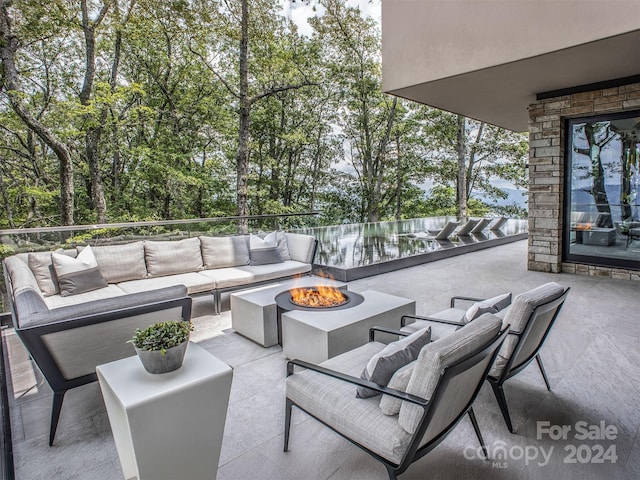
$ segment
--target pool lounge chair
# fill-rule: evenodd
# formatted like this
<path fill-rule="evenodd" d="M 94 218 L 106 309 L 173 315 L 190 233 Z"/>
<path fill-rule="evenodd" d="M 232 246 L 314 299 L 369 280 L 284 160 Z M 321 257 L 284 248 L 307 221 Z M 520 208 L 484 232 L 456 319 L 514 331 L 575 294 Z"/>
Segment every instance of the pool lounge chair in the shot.
<path fill-rule="evenodd" d="M 478 223 L 479 221 L 477 220 L 469 219 L 465 224 L 461 226 L 459 230 L 454 234 L 460 237 L 461 236 L 469 236 Z"/>
<path fill-rule="evenodd" d="M 449 238 L 453 233 L 455 229 L 459 226 L 459 221 L 449 221 L 443 228 L 438 231 L 429 231 L 430 236 L 425 238 L 436 240 L 449 240 Z"/>
<path fill-rule="evenodd" d="M 505 217 L 497 217 L 493 224 L 489 226 L 489 230 L 494 231 L 499 231 L 504 224 L 507 220 L 507 218 Z"/>
<path fill-rule="evenodd" d="M 489 224 L 492 220 L 492 218 L 481 218 L 475 226 L 471 231 L 472 234 L 477 234 L 482 233 L 482 231 L 486 229 Z"/>

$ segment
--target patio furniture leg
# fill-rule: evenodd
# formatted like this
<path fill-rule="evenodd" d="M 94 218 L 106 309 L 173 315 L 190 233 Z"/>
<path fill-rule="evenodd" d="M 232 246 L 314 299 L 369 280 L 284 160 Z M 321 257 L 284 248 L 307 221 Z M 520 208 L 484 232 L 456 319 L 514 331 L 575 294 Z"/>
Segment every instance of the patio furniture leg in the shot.
<path fill-rule="evenodd" d="M 397 478 L 395 470 L 390 466 L 385 464 L 389 478 L 389 480 L 396 480 Z"/>
<path fill-rule="evenodd" d="M 551 391 L 550 382 L 549 384 L 548 378 L 541 359 L 540 354 L 536 354 L 536 360 L 541 373 L 545 382 L 548 391 Z"/>
<path fill-rule="evenodd" d="M 481 445 L 485 457 L 488 461 L 489 457 L 488 452 L 477 421 L 473 408 L 470 408 L 468 412 L 469 417 L 473 426 L 475 432 L 479 442 Z"/>
<path fill-rule="evenodd" d="M 291 414 L 293 404 L 289 398 L 286 398 L 285 413 L 285 422 L 284 443 L 284 447 L 283 451 L 286 452 L 288 451 L 289 436 L 290 432 Z"/>
<path fill-rule="evenodd" d="M 60 392 L 54 392 L 51 421 L 49 441 L 49 446 L 52 446 L 56 432 L 60 414 L 64 396 L 66 391 Z"/>
<path fill-rule="evenodd" d="M 214 302 L 214 315 L 219 315 L 221 311 L 221 296 L 220 291 L 216 290 L 213 292 Z"/>
<path fill-rule="evenodd" d="M 495 396 L 508 428 L 511 433 L 514 433 L 514 431 L 510 417 L 507 404 L 506 399 L 502 385 L 496 383 L 490 382 Z"/>

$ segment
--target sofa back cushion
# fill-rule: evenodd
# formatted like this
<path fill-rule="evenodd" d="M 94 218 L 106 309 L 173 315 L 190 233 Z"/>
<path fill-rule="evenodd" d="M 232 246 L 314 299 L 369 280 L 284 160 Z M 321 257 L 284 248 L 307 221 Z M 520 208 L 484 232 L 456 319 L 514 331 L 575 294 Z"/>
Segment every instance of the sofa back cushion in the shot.
<path fill-rule="evenodd" d="M 212 269 L 248 265 L 250 260 L 249 251 L 249 235 L 237 235 L 235 236 L 215 237 L 201 236 L 200 238 L 202 253 L 202 258 L 205 269 Z"/>
<path fill-rule="evenodd" d="M 203 270 L 203 263 L 199 238 L 190 238 L 178 241 L 145 241 L 145 258 L 148 275 L 150 277 L 156 277 L 198 271 Z"/>
<path fill-rule="evenodd" d="M 59 285 L 53 267 L 51 252 L 33 252 L 27 254 L 27 263 L 34 275 L 40 290 L 44 296 L 52 296 L 60 293 Z M 59 249 L 56 253 L 64 254 L 74 258 L 78 255 L 76 250 L 65 250 Z"/>
<path fill-rule="evenodd" d="M 92 249 L 101 273 L 107 282 L 112 284 L 126 281 L 142 279 L 147 276 L 147 271 L 145 261 L 145 255 L 144 242 L 140 241 L 127 244 L 103 246 L 94 246 Z"/>
<path fill-rule="evenodd" d="M 312 263 L 315 252 L 315 237 L 308 235 L 286 232 L 286 236 L 288 248 L 291 260 L 307 263 Z"/>

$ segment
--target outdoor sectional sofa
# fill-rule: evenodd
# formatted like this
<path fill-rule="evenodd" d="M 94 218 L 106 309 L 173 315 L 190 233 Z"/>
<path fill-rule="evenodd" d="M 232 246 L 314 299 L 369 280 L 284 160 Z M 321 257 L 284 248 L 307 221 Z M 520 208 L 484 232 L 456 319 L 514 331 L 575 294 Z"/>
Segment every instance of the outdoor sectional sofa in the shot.
<path fill-rule="evenodd" d="M 239 235 L 223 237 L 196 237 L 175 241 L 139 241 L 127 244 L 87 247 L 55 252 L 20 253 L 6 258 L 3 263 L 6 285 L 15 331 L 54 392 L 49 444 L 53 442 L 64 395 L 68 390 L 97 380 L 95 366 L 136 354 L 128 343 L 136 328 L 145 328 L 154 322 L 191 319 L 191 296 L 203 294 L 214 294 L 214 313 L 220 313 L 220 293 L 310 273 L 318 242 L 312 236 L 274 231 L 263 239 L 252 235 Z"/>

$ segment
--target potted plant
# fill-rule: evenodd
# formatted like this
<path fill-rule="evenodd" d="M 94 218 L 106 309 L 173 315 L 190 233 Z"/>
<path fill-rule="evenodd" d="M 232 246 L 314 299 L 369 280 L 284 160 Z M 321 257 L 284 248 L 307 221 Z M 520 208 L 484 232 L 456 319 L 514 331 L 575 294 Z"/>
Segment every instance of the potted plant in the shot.
<path fill-rule="evenodd" d="M 132 343 L 144 367 L 149 373 L 156 374 L 171 372 L 181 367 L 188 343 L 190 331 L 194 330 L 191 321 L 168 321 L 156 323 L 143 330 L 137 328 L 133 337 L 128 343 Z"/>

